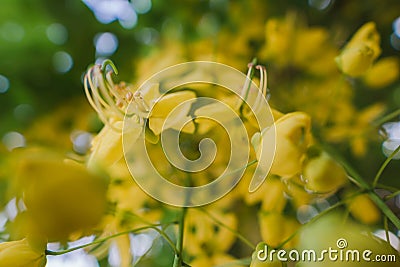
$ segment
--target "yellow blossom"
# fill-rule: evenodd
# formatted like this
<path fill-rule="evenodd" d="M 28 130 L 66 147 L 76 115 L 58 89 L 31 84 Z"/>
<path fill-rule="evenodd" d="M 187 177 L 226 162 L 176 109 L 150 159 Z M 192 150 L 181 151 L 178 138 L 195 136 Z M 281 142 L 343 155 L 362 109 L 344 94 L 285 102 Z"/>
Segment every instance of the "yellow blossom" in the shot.
<path fill-rule="evenodd" d="M 336 58 L 336 62 L 340 70 L 345 74 L 354 77 L 360 76 L 364 74 L 372 65 L 374 58 L 374 53 L 372 49 L 368 46 L 364 44 L 359 44 L 361 45 L 350 47 L 352 48 L 347 48 Z"/>
<path fill-rule="evenodd" d="M 72 234 L 77 231 L 88 231 L 99 222 L 105 210 L 106 199 L 105 195 L 107 187 L 107 179 L 88 172 L 84 166 L 74 162 L 64 160 L 58 154 L 43 150 L 27 150 L 19 159 L 19 166 L 16 175 L 20 191 L 23 193 L 23 199 L 31 219 L 34 226 L 50 240 L 55 241 L 66 240 Z"/>
<path fill-rule="evenodd" d="M 260 166 L 265 169 L 268 169 L 267 162 L 264 157 L 267 157 L 268 150 L 274 145 L 273 142 L 275 133 L 276 131 L 276 145 L 275 156 L 270 171 L 271 174 L 273 174 L 284 177 L 290 177 L 301 172 L 302 167 L 302 163 L 305 157 L 305 152 L 311 141 L 311 134 L 310 130 L 311 126 L 311 122 L 310 118 L 306 113 L 300 112 L 294 112 L 286 114 L 278 119 L 275 123 L 275 132 L 273 127 L 262 130 L 262 133 L 257 133 L 253 136 L 252 141 Z"/>
<path fill-rule="evenodd" d="M 399 65 L 399 59 L 395 57 L 388 57 L 379 60 L 368 70 L 364 77 L 365 84 L 374 89 L 382 88 L 387 86 L 398 80 L 400 74 Z"/>
<path fill-rule="evenodd" d="M 381 218 L 381 214 L 380 211 L 373 201 L 371 200 L 367 194 L 361 194 L 363 195 L 358 195 L 350 199 L 347 203 L 348 208 L 353 217 L 365 224 L 370 225 L 375 224 L 379 222 Z M 351 192 L 347 192 L 346 195 L 350 195 Z"/>
<path fill-rule="evenodd" d="M 262 200 L 262 210 L 267 212 L 270 211 L 282 212 L 285 206 L 287 201 L 284 195 L 284 191 L 285 187 L 280 180 L 281 179 L 273 178 L 267 178 L 265 182 L 267 190 L 264 192 L 264 196 Z"/>
<path fill-rule="evenodd" d="M 214 254 L 225 252 L 230 248 L 236 239 L 235 233 L 215 223 L 213 219 L 206 214 L 194 208 L 192 208 L 187 212 L 185 224 L 185 242 L 184 246 L 191 255 Z M 214 208 L 206 211 L 231 229 L 236 229 L 238 223 L 237 219 L 233 213 L 223 211 L 218 208 Z"/>
<path fill-rule="evenodd" d="M 296 219 L 286 216 L 277 212 L 261 212 L 259 216 L 259 222 L 261 233 L 262 238 L 269 246 L 274 247 L 278 247 L 281 243 L 285 241 L 298 229 L 300 225 Z M 293 238 L 288 242 L 286 243 L 284 247 L 292 247 L 297 243 L 297 238 Z"/>
<path fill-rule="evenodd" d="M 344 185 L 348 180 L 347 175 L 343 167 L 340 165 L 326 153 L 322 152 L 319 156 L 311 159 L 307 162 L 304 168 L 303 174 L 306 185 L 306 188 L 312 191 L 320 193 L 325 193 L 332 192 L 336 190 L 340 187 Z"/>
<path fill-rule="evenodd" d="M 45 257 L 46 242 L 38 242 L 29 238 L 25 238 L 21 240 L 0 243 L 0 266 L 9 267 L 44 267 L 46 264 L 46 255 Z"/>
<path fill-rule="evenodd" d="M 364 25 L 356 32 L 351 40 L 350 40 L 341 53 L 335 60 L 340 70 L 345 74 L 353 77 L 357 77 L 363 75 L 372 65 L 376 58 L 380 55 L 381 51 L 380 46 L 380 38 L 379 34 L 376 29 L 376 25 L 372 22 L 369 22 Z"/>

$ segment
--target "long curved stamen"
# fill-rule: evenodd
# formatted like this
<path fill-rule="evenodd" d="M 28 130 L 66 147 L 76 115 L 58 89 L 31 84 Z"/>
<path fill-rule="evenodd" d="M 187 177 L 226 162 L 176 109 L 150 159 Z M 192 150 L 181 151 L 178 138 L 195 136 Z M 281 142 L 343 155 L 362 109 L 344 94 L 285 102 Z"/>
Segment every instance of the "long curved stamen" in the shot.
<path fill-rule="evenodd" d="M 260 82 L 259 87 L 262 93 L 263 94 L 258 94 L 257 98 L 255 102 L 254 111 L 257 113 L 259 110 L 262 104 L 263 99 L 261 98 L 265 97 L 268 101 L 269 97 L 267 85 L 267 72 L 265 66 L 259 65 L 258 66 L 257 64 L 256 69 L 260 70 Z"/>
<path fill-rule="evenodd" d="M 248 71 L 246 75 L 246 80 L 242 88 L 240 95 L 242 98 L 241 100 L 240 98 L 236 106 L 236 109 L 240 109 L 243 103 L 243 101 L 246 101 L 248 93 L 250 89 L 251 77 L 253 70 L 254 65 L 253 63 L 249 63 L 248 66 Z"/>
<path fill-rule="evenodd" d="M 112 74 L 117 72 L 114 65 L 107 61 L 105 61 L 103 65 L 104 66 L 96 65 L 90 68 L 86 74 L 84 80 L 85 93 L 90 104 L 98 114 L 101 120 L 106 124 L 114 128 L 111 122 L 117 120 L 123 120 L 129 103 L 133 98 L 133 93 L 129 86 L 122 82 L 116 85 L 112 79 Z M 109 65 L 114 69 L 105 74 L 105 68 Z"/>

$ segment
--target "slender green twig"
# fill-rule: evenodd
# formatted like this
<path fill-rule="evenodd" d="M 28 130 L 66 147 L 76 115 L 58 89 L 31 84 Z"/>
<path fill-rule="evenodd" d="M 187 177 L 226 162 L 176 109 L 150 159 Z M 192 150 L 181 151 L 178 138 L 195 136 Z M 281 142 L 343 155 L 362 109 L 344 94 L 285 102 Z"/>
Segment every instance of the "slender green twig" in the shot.
<path fill-rule="evenodd" d="M 365 181 L 343 158 L 337 155 L 333 149 L 326 145 L 323 145 L 324 149 L 330 154 L 335 157 L 335 158 L 346 170 L 349 175 L 356 181 L 358 186 L 366 191 L 371 199 L 378 207 L 389 220 L 394 224 L 397 229 L 400 229 L 400 219 L 395 215 L 381 198 L 375 193 L 374 188 Z"/>
<path fill-rule="evenodd" d="M 217 225 L 221 226 L 231 232 L 236 235 L 238 239 L 239 239 L 250 248 L 253 250 L 255 249 L 256 245 L 254 244 L 242 235 L 239 232 L 225 224 L 214 216 L 208 211 L 205 209 L 201 207 L 200 206 L 199 210 L 211 218 Z"/>
<path fill-rule="evenodd" d="M 384 198 L 385 201 L 389 200 L 399 195 L 400 195 L 400 190 L 399 190 L 395 192 L 393 192 L 393 193 L 386 196 Z"/>
<path fill-rule="evenodd" d="M 175 253 L 175 259 L 174 257 L 173 267 L 180 267 L 184 266 L 183 263 L 183 242 L 184 236 L 185 218 L 187 210 L 187 207 L 183 207 L 182 210 L 181 216 L 179 222 L 179 227 L 177 241 L 176 245 L 177 251 L 177 253 Z"/>
<path fill-rule="evenodd" d="M 390 244 L 389 230 L 388 223 L 388 218 L 385 216 L 383 221 L 384 225 L 386 239 L 389 244 Z"/>
<path fill-rule="evenodd" d="M 372 186 L 374 188 L 376 187 L 381 176 L 383 172 L 387 166 L 394 157 L 400 150 L 400 144 L 390 155 L 384 162 L 377 173 L 373 181 Z"/>
<path fill-rule="evenodd" d="M 398 109 L 393 112 L 383 117 L 378 120 L 374 121 L 373 124 L 375 126 L 379 126 L 384 123 L 393 119 L 399 116 L 400 116 L 400 109 Z"/>
<path fill-rule="evenodd" d="M 380 183 L 378 183 L 376 188 L 384 189 L 391 192 L 397 192 L 399 189 L 396 187 L 391 186 L 382 184 Z"/>
<path fill-rule="evenodd" d="M 146 226 L 121 232 L 102 238 L 95 240 L 94 241 L 87 244 L 82 245 L 64 250 L 60 251 L 56 251 L 46 250 L 45 253 L 47 255 L 54 256 L 61 255 L 77 250 L 88 247 L 94 245 L 102 243 L 116 237 L 127 234 L 139 232 L 150 229 L 157 226 L 163 226 L 163 224 L 155 224 L 151 226 Z"/>

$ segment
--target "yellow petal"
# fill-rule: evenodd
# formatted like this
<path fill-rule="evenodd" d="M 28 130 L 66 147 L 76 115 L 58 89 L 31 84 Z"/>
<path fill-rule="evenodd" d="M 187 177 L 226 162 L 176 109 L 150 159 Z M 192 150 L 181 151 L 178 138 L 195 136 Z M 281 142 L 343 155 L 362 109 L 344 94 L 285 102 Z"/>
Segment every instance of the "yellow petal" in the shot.
<path fill-rule="evenodd" d="M 388 57 L 379 60 L 368 70 L 364 78 L 364 82 L 370 87 L 376 89 L 382 88 L 387 86 L 399 79 L 400 72 L 399 67 L 399 62 L 398 58 L 394 57 Z"/>

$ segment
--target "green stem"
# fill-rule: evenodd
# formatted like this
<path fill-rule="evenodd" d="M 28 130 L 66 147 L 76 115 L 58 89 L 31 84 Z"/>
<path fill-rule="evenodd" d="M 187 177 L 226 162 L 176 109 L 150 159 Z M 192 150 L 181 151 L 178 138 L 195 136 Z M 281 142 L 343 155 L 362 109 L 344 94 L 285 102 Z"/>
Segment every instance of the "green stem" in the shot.
<path fill-rule="evenodd" d="M 400 150 L 400 144 L 390 155 L 384 162 L 377 173 L 373 181 L 372 187 L 374 188 L 376 187 L 381 176 L 383 172 L 387 166 L 393 158 Z"/>
<path fill-rule="evenodd" d="M 176 247 L 177 249 L 177 253 L 175 253 L 175 259 L 174 257 L 173 267 L 180 267 L 184 266 L 183 263 L 183 242 L 184 234 L 185 218 L 187 211 L 187 207 L 183 207 L 182 209 L 182 213 L 179 222 L 179 227 L 177 241 Z"/>
<path fill-rule="evenodd" d="M 399 195 L 400 195 L 400 190 L 399 190 L 395 192 L 393 192 L 393 193 L 386 196 L 384 198 L 385 201 L 389 200 Z"/>
<path fill-rule="evenodd" d="M 132 233 L 140 232 L 146 230 L 159 226 L 163 226 L 163 224 L 155 224 L 151 226 L 147 226 L 120 232 L 116 234 L 111 235 L 107 237 L 98 239 L 90 243 L 71 248 L 65 250 L 59 251 L 54 251 L 46 250 L 45 253 L 46 255 L 55 256 L 61 255 L 77 250 L 88 247 L 94 245 L 102 243 L 116 237 L 127 234 Z"/>
<path fill-rule="evenodd" d="M 377 186 L 377 188 L 384 189 L 391 192 L 397 192 L 399 189 L 395 187 L 378 183 Z"/>
<path fill-rule="evenodd" d="M 174 251 L 176 253 L 178 253 L 178 251 L 175 245 L 168 235 L 163 231 L 153 224 L 146 220 L 134 213 L 128 213 L 126 214 L 133 217 L 136 219 L 137 219 L 146 224 L 152 229 L 156 231 L 164 238 Z M 172 222 L 163 226 L 166 227 L 167 227 L 172 224 L 174 224 L 177 222 Z"/>
<path fill-rule="evenodd" d="M 345 168 L 347 172 L 356 182 L 359 187 L 367 192 L 372 201 L 373 201 L 388 219 L 394 224 L 397 229 L 400 229 L 400 219 L 395 215 L 381 198 L 375 193 L 374 188 L 369 185 L 343 158 L 337 155 L 333 149 L 326 145 L 323 145 L 323 148 L 330 154 Z"/>
<path fill-rule="evenodd" d="M 400 114 L 400 109 L 398 109 L 391 113 L 374 122 L 373 125 L 375 126 L 379 126 L 384 123 L 393 119 L 399 116 Z"/>
<path fill-rule="evenodd" d="M 208 216 L 218 225 L 223 227 L 232 233 L 236 235 L 238 239 L 239 239 L 250 248 L 251 248 L 253 251 L 256 247 L 257 246 L 247 239 L 237 231 L 234 229 L 233 229 L 219 220 L 209 212 L 205 209 L 201 207 L 199 210 L 204 213 Z"/>

